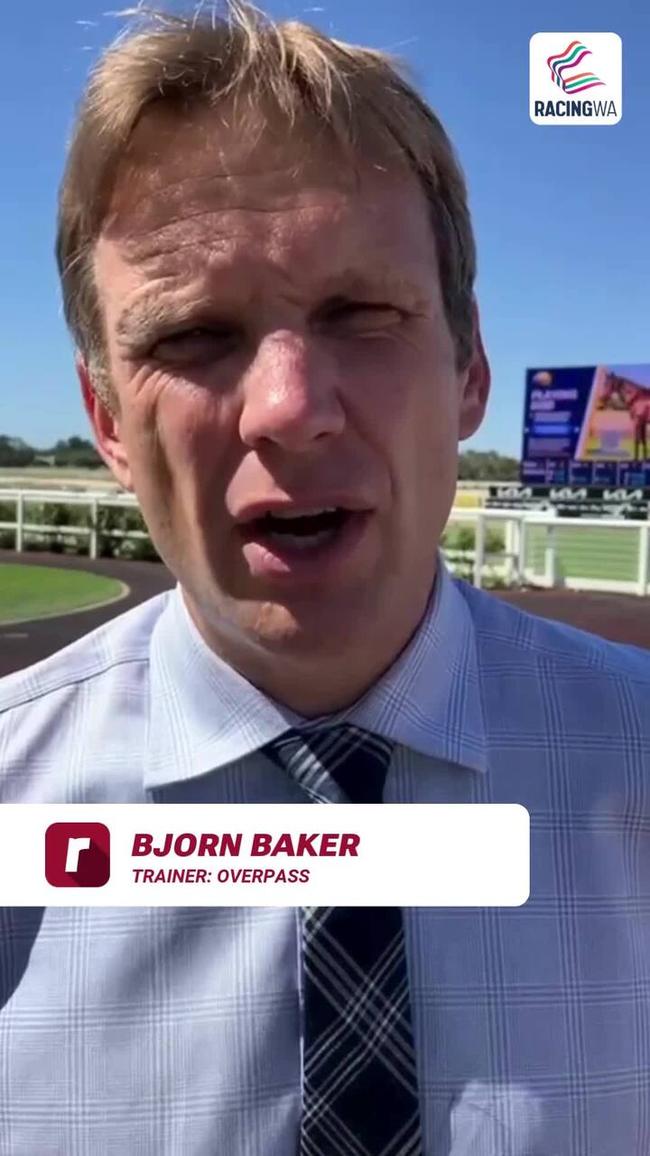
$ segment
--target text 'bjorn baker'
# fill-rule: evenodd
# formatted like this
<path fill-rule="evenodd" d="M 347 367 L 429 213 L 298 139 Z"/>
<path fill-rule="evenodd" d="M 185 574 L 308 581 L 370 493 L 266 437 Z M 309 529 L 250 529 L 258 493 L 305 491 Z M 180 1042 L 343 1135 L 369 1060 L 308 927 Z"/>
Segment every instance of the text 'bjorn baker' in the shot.
<path fill-rule="evenodd" d="M 185 857 L 194 856 L 230 856 L 271 857 L 282 855 L 293 857 L 314 857 L 357 856 L 361 836 L 353 833 L 283 833 L 276 835 L 265 832 L 253 832 L 247 846 L 243 846 L 244 838 L 241 833 L 221 835 L 209 832 L 199 833 L 184 832 L 180 834 L 166 833 L 161 841 L 154 843 L 154 835 L 150 833 L 135 833 L 131 855 L 164 857 L 170 855 Z"/>

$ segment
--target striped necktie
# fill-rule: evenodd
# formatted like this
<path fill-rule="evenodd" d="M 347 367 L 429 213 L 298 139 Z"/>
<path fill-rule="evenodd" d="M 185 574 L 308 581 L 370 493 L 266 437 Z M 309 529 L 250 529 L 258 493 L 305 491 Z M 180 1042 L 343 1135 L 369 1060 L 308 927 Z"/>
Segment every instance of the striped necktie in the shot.
<path fill-rule="evenodd" d="M 362 908 L 316 907 L 302 909 L 302 949 L 304 982 L 303 1095 L 299 1156 L 423 1156 L 417 1078 L 410 1010 L 408 980 L 401 909 L 381 907 Z M 320 730 L 292 730 L 265 748 L 270 757 L 284 768 L 315 802 L 380 802 L 392 751 L 392 743 L 349 724 Z"/>

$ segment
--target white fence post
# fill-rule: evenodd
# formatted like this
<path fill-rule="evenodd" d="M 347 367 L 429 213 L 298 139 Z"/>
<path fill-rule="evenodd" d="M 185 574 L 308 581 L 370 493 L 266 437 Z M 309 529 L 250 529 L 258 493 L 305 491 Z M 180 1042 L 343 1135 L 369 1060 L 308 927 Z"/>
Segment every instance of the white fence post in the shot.
<path fill-rule="evenodd" d="M 513 519 L 506 522 L 504 538 L 504 548 L 506 556 L 505 575 L 508 584 L 512 584 L 515 572 L 515 562 L 518 551 L 518 532 L 519 526 L 517 521 Z"/>
<path fill-rule="evenodd" d="M 549 523 L 546 529 L 545 564 L 545 581 L 549 587 L 555 586 L 556 580 L 555 524 Z"/>
<path fill-rule="evenodd" d="M 519 519 L 517 524 L 519 531 L 517 545 L 517 581 L 522 584 L 525 580 L 526 566 L 526 520 L 524 515 L 519 513 Z"/>
<path fill-rule="evenodd" d="M 23 536 L 24 514 L 24 496 L 22 492 L 18 496 L 16 502 L 16 539 L 15 546 L 16 552 L 23 552 Z"/>
<path fill-rule="evenodd" d="M 649 534 L 650 524 L 647 522 L 640 524 L 639 545 L 638 591 L 639 595 L 643 596 L 646 594 L 648 585 L 648 562 Z"/>
<path fill-rule="evenodd" d="M 475 538 L 474 575 L 473 579 L 475 588 L 481 588 L 482 582 L 482 572 L 484 560 L 485 548 L 485 519 L 483 513 L 479 511 L 477 515 Z"/>
<path fill-rule="evenodd" d="M 92 520 L 89 543 L 89 557 L 93 560 L 97 558 L 98 552 L 98 535 L 97 531 L 98 515 L 98 502 L 97 498 L 93 498 L 91 502 L 91 516 Z"/>

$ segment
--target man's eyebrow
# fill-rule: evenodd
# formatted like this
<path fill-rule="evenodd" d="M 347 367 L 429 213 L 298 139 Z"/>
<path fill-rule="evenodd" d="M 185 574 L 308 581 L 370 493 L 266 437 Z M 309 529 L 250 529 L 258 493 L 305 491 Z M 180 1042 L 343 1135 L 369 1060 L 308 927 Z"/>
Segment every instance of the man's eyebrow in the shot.
<path fill-rule="evenodd" d="M 137 345 L 148 338 L 155 329 L 168 322 L 172 315 L 176 323 L 197 315 L 197 302 L 186 304 L 172 303 L 158 292 L 140 298 L 136 303 L 126 306 L 118 316 L 115 327 L 115 334 L 119 342 Z"/>
<path fill-rule="evenodd" d="M 181 304 L 172 302 L 157 290 L 140 298 L 136 303 L 126 306 L 118 316 L 115 327 L 117 341 L 134 347 L 146 341 L 154 331 L 173 319 L 175 324 L 196 320 L 198 314 L 219 307 L 218 299 L 207 295 L 198 300 Z M 328 278 L 321 288 L 318 296 L 324 300 L 329 296 L 358 293 L 369 293 L 402 294 L 414 303 L 423 303 L 428 297 L 426 286 L 421 282 L 389 268 L 360 270 L 350 268 Z"/>
<path fill-rule="evenodd" d="M 324 289 L 342 288 L 349 292 L 381 292 L 389 294 L 399 293 L 419 301 L 424 301 L 428 297 L 427 288 L 425 283 L 389 267 L 383 267 L 376 269 L 371 267 L 362 271 L 358 269 L 347 269 L 340 274 L 328 280 Z"/>

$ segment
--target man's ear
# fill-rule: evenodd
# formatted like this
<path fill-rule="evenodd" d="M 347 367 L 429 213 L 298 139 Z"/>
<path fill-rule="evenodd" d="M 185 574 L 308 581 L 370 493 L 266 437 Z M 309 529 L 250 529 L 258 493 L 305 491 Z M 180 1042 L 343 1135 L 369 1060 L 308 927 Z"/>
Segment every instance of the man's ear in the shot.
<path fill-rule="evenodd" d="M 109 406 L 96 390 L 87 364 L 81 354 L 77 354 L 75 365 L 81 388 L 84 405 L 92 427 L 98 452 L 116 479 L 125 490 L 134 490 L 126 449 L 121 440 L 119 417 L 115 409 Z"/>
<path fill-rule="evenodd" d="M 477 302 L 473 303 L 473 353 L 469 364 L 464 373 L 464 383 L 460 409 L 459 437 L 461 441 L 470 437 L 477 431 L 483 420 L 488 400 L 491 378 L 489 365 L 483 344 Z"/>

